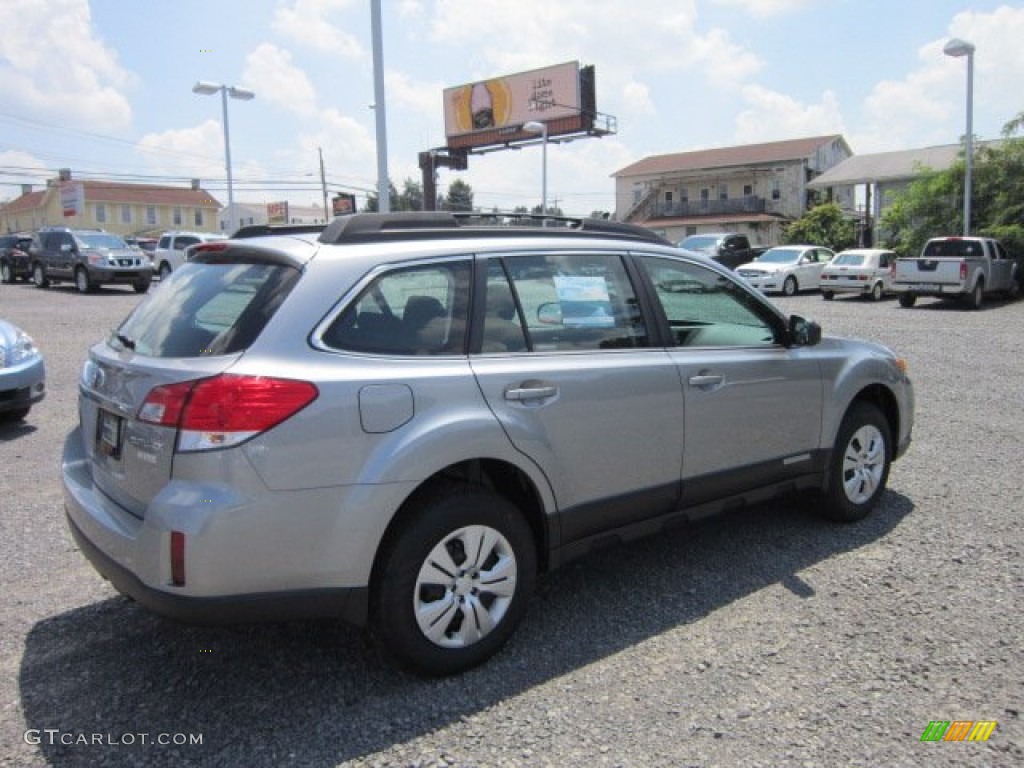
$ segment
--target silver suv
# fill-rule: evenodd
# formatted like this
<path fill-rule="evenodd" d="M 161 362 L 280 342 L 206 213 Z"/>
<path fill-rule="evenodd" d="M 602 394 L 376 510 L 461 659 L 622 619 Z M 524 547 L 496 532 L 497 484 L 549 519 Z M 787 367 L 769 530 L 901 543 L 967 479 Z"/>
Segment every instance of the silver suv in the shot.
<path fill-rule="evenodd" d="M 815 322 L 788 317 L 726 269 L 672 245 L 640 227 L 590 220 L 531 222 L 426 214 L 354 214 L 317 232 L 288 231 L 203 244 L 104 341 L 91 348 L 80 379 L 80 423 L 64 444 L 63 480 L 69 526 L 82 551 L 116 588 L 156 612 L 188 621 L 224 621 L 330 615 L 371 626 L 398 660 L 424 674 L 450 674 L 483 661 L 501 648 L 522 616 L 536 577 L 612 538 L 627 540 L 674 523 L 796 490 L 819 492 L 822 515 L 848 522 L 865 516 L 883 493 L 890 465 L 911 443 L 913 394 L 903 360 L 876 344 L 823 337 Z"/>

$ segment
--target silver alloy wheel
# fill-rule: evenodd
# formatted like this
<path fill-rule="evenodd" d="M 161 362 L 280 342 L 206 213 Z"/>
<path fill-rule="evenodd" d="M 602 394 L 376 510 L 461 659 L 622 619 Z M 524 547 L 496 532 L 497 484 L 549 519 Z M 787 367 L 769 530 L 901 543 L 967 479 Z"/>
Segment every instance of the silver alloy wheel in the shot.
<path fill-rule="evenodd" d="M 89 292 L 90 286 L 88 275 L 84 269 L 80 268 L 75 272 L 75 282 L 77 290 L 82 293 Z"/>
<path fill-rule="evenodd" d="M 846 497 L 852 504 L 862 504 L 869 500 L 881 483 L 885 469 L 886 455 L 885 438 L 876 426 L 870 424 L 864 424 L 852 434 L 844 452 L 842 471 L 842 480 Z"/>
<path fill-rule="evenodd" d="M 488 526 L 474 525 L 453 530 L 429 552 L 418 573 L 413 597 L 416 620 L 424 636 L 436 645 L 447 648 L 459 648 L 472 645 L 488 635 L 501 621 L 515 596 L 517 584 L 517 565 L 514 552 L 508 540 L 498 531 Z"/>
<path fill-rule="evenodd" d="M 0 280 L 5 283 L 9 283 L 13 282 L 13 275 L 12 271 L 10 267 L 7 263 L 2 264 L 4 265 L 0 265 Z"/>
<path fill-rule="evenodd" d="M 792 276 L 789 276 L 785 278 L 783 285 L 783 293 L 787 296 L 792 296 L 796 294 L 797 290 L 797 283 L 796 278 Z"/>

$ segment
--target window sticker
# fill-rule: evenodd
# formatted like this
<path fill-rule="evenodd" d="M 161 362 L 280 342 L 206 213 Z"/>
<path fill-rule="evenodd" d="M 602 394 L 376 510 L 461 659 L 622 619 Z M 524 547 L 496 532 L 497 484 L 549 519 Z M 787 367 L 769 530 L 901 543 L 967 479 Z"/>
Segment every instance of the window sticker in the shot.
<path fill-rule="evenodd" d="M 599 276 L 554 276 L 554 282 L 562 313 L 562 324 L 566 327 L 614 327 L 615 321 L 607 279 Z"/>

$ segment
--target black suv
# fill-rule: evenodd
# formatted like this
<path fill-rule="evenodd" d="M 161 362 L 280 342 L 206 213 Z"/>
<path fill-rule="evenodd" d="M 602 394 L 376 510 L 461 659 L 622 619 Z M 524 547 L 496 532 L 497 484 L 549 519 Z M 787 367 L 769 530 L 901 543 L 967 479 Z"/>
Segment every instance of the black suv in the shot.
<path fill-rule="evenodd" d="M 103 284 L 130 284 L 138 294 L 148 291 L 152 277 L 152 266 L 148 257 L 137 249 L 131 249 L 119 235 L 96 229 L 71 229 L 63 227 L 48 227 L 40 230 L 33 237 L 30 252 L 32 279 L 37 287 L 43 288 L 60 281 L 73 281 L 79 292 L 86 293 Z"/>
<path fill-rule="evenodd" d="M 27 279 L 31 273 L 28 252 L 32 239 L 29 233 L 18 234 L 0 235 L 0 279 L 4 283 L 12 283 L 18 279 Z"/>

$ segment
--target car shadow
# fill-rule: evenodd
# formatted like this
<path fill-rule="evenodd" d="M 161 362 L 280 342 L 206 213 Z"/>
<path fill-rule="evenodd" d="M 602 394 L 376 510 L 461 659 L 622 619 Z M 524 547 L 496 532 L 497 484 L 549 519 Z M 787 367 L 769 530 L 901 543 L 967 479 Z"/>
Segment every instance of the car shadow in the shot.
<path fill-rule="evenodd" d="M 38 428 L 28 421 L 22 420 L 12 420 L 0 413 L 0 443 L 16 440 L 37 431 Z"/>
<path fill-rule="evenodd" d="M 541 579 L 525 619 L 508 646 L 488 663 L 453 678 L 421 679 L 391 665 L 361 631 L 335 622 L 300 622 L 212 629 L 185 626 L 161 619 L 122 598 L 109 599 L 39 621 L 28 632 L 19 675 L 20 701 L 27 727 L 38 735 L 41 755 L 52 765 L 199 765 L 336 764 L 373 754 L 483 712 L 504 700 L 680 626 L 697 624 L 710 613 L 774 584 L 802 599 L 830 599 L 814 590 L 814 580 L 800 572 L 838 554 L 859 549 L 887 536 L 915 507 L 908 498 L 888 490 L 873 516 L 852 526 L 827 523 L 813 515 L 810 501 L 789 499 L 739 511 L 626 545 L 618 545 L 596 552 Z M 141 743 L 145 740 L 201 737 L 202 743 L 159 747 Z M 101 744 L 87 740 L 101 733 Z"/>

